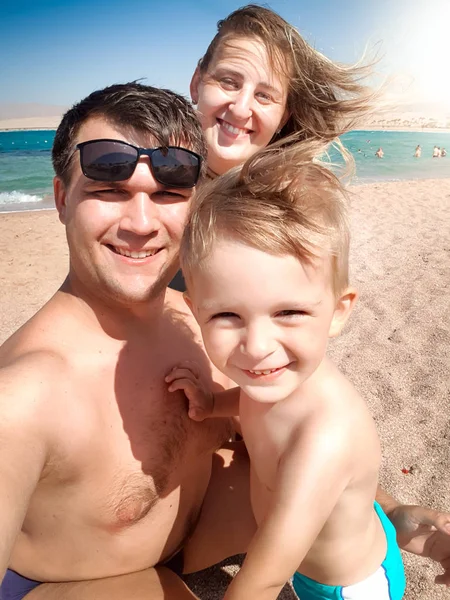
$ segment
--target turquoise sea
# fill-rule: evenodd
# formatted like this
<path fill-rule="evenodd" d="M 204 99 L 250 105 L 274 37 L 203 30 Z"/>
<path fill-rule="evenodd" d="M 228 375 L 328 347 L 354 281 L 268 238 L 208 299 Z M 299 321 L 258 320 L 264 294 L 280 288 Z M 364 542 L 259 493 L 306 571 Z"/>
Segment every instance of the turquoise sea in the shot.
<path fill-rule="evenodd" d="M 355 158 L 356 166 L 356 176 L 353 183 L 367 183 L 379 181 L 432 178 L 450 178 L 450 133 L 438 132 L 429 132 L 353 131 L 342 137 L 342 141 Z M 55 133 L 53 130 L 15 131 L 0 132 L 0 212 L 27 210 L 38 210 L 52 206 L 52 180 L 51 149 Z M 431 158 L 434 145 L 446 148 L 449 152 L 447 157 L 436 159 Z M 419 143 L 423 149 L 421 159 L 413 158 L 415 148 Z M 374 155 L 380 145 L 384 151 L 384 159 L 379 159 Z M 335 158 L 331 152 L 331 159 Z"/>

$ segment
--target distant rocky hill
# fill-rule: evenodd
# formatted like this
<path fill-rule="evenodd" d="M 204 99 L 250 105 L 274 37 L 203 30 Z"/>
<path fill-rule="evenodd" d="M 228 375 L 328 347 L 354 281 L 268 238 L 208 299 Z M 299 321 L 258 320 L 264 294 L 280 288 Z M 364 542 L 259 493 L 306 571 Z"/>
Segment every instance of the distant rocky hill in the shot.
<path fill-rule="evenodd" d="M 392 129 L 399 128 L 428 129 L 450 129 L 450 106 L 423 103 L 415 105 L 404 105 L 384 107 L 383 110 L 377 111 L 365 120 L 364 125 L 380 128 L 388 128 Z"/>

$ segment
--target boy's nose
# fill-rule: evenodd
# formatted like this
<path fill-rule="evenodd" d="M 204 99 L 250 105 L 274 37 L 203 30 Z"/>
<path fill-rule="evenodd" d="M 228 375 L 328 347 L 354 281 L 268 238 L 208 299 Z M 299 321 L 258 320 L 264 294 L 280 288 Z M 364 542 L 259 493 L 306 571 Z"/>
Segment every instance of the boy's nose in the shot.
<path fill-rule="evenodd" d="M 241 342 L 240 351 L 255 361 L 260 360 L 273 353 L 276 347 L 276 341 L 270 331 L 269 327 L 258 327 L 248 328 L 244 338 Z"/>

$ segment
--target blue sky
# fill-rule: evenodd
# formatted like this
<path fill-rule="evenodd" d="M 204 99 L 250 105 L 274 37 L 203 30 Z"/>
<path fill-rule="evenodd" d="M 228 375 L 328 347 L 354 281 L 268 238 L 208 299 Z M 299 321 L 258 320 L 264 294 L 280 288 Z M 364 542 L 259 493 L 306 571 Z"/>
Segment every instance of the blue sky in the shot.
<path fill-rule="evenodd" d="M 216 31 L 216 22 L 245 2 L 230 0 L 71 0 L 2 0 L 0 24 L 0 101 L 9 103 L 34 102 L 46 104 L 69 105 L 96 89 L 108 84 L 142 78 L 149 84 L 167 87 L 187 95 L 191 73 Z M 378 68 L 383 75 L 393 73 L 403 78 L 400 86 L 411 98 L 424 100 L 441 99 L 450 106 L 450 79 L 447 66 L 448 55 L 447 32 L 450 21 L 450 0 L 381 0 L 370 2 L 362 0 L 272 0 L 268 5 L 297 27 L 306 39 L 330 58 L 344 62 L 353 62 L 359 58 L 367 45 L 378 45 L 383 56 Z"/>

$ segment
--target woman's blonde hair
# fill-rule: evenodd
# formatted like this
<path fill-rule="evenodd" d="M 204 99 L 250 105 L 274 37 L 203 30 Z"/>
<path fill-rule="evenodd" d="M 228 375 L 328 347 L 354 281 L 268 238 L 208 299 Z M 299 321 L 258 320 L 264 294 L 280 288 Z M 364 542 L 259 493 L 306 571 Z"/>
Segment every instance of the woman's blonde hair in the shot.
<path fill-rule="evenodd" d="M 348 285 L 349 228 L 347 214 L 347 195 L 338 178 L 327 168 L 310 160 L 317 150 L 318 142 L 300 142 L 285 148 L 268 148 L 254 155 L 242 167 L 236 167 L 225 174 L 201 186 L 196 194 L 182 239 L 179 258 L 189 291 L 192 284 L 192 276 L 211 252 L 217 239 L 231 239 L 273 255 L 291 255 L 305 263 L 326 257 L 331 259 L 332 287 L 337 297 Z"/>
<path fill-rule="evenodd" d="M 354 66 L 343 65 L 332 61 L 311 47 L 302 37 L 296 29 L 275 12 L 265 7 L 250 4 L 235 11 L 226 18 L 218 22 L 218 31 L 198 65 L 201 77 L 206 75 L 217 51 L 222 44 L 230 43 L 235 38 L 255 38 L 263 43 L 267 51 L 272 67 L 282 75 L 287 76 L 289 83 L 287 103 L 289 117 L 272 141 L 292 140 L 292 134 L 296 134 L 296 140 L 320 139 L 323 143 L 322 152 L 330 142 L 336 141 L 339 136 L 355 127 L 358 122 L 371 110 L 374 92 L 361 82 L 371 72 L 371 67 L 358 64 Z M 341 145 L 341 152 L 345 153 Z"/>

